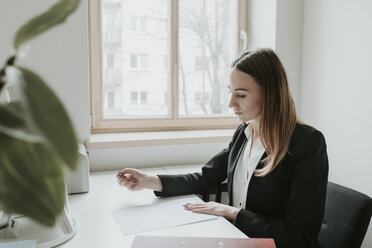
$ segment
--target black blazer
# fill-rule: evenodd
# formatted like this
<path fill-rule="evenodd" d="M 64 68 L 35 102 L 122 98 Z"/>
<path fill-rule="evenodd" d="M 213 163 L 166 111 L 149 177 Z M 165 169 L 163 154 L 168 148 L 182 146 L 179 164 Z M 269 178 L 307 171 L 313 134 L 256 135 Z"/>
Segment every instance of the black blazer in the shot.
<path fill-rule="evenodd" d="M 326 191 L 328 176 L 328 161 L 325 140 L 321 132 L 307 125 L 297 124 L 290 142 L 289 152 L 273 171 L 264 177 L 252 176 L 247 193 L 246 208 L 239 211 L 235 225 L 250 238 L 274 238 L 277 248 L 284 248 L 297 247 L 301 248 L 312 247 L 319 247 L 317 238 L 324 215 Z M 241 124 L 234 134 L 232 140 L 227 148 L 223 150 L 206 163 L 202 169 L 202 173 L 198 173 L 179 175 L 159 175 L 163 188 L 163 192 L 154 192 L 158 196 L 171 196 L 176 195 L 202 193 L 228 179 L 228 191 L 231 205 L 233 179 L 235 168 L 239 157 L 242 151 L 244 142 L 247 140 L 244 131 L 247 125 Z M 262 168 L 263 164 L 259 163 L 258 168 Z M 266 156 L 265 152 L 262 158 Z"/>

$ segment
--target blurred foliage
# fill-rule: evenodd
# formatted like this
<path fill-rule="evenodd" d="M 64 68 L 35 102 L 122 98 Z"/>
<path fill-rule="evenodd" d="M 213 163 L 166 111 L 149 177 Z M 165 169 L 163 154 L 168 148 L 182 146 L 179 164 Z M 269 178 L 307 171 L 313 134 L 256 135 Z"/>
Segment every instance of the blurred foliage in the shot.
<path fill-rule="evenodd" d="M 72 123 L 62 103 L 40 76 L 30 70 L 16 65 L 17 54 L 8 59 L 4 67 L 0 72 L 0 94 L 8 99 L 0 103 L 0 209 L 8 213 L 25 215 L 42 224 L 49 226 L 55 225 L 56 220 L 63 210 L 66 200 L 66 189 L 64 175 L 64 167 L 76 169 L 78 162 L 78 147 L 77 140 Z M 65 21 L 68 16 L 75 11 L 81 0 L 60 0 L 44 13 L 30 20 L 17 31 L 13 43 L 17 52 L 23 44 L 47 30 Z"/>

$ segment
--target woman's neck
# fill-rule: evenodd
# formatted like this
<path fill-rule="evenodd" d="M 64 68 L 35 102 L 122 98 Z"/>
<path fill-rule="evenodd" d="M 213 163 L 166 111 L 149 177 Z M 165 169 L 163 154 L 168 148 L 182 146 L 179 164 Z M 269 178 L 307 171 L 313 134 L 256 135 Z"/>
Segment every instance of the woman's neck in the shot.
<path fill-rule="evenodd" d="M 260 134 L 259 129 L 259 125 L 260 125 L 259 121 L 253 120 L 250 123 L 251 127 L 251 131 L 253 140 L 255 140 L 260 137 L 259 132 Z"/>

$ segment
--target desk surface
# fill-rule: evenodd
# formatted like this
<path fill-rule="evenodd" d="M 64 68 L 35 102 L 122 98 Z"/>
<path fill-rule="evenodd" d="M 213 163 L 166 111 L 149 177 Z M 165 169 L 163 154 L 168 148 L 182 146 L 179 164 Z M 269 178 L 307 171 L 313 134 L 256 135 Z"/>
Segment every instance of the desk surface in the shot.
<path fill-rule="evenodd" d="M 132 192 L 123 187 L 118 186 L 115 176 L 115 172 L 104 172 L 92 173 L 90 176 L 90 192 L 86 193 L 69 196 L 69 204 L 71 216 L 77 223 L 77 234 L 70 240 L 59 246 L 61 248 L 78 248 L 82 247 L 99 248 L 105 247 L 116 248 L 123 248 L 130 247 L 133 241 L 135 235 L 130 235 L 124 236 L 112 215 L 111 210 L 142 204 L 151 204 L 158 200 L 151 190 L 147 190 Z M 244 234 L 229 222 L 223 218 L 220 217 L 214 220 L 174 227 L 149 232 L 139 233 L 142 235 L 160 235 L 183 236 L 212 237 L 247 238 Z M 140 169 L 148 173 L 155 174 L 183 173 L 187 171 L 187 167 L 167 167 L 162 168 Z M 198 170 L 198 166 L 193 166 L 188 170 Z M 201 201 L 197 196 L 191 196 L 195 199 Z"/>

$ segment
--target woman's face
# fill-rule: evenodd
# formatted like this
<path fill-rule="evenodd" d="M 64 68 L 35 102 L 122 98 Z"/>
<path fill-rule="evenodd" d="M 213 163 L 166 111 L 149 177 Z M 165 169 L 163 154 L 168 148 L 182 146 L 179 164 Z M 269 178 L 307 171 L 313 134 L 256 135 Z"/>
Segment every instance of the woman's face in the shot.
<path fill-rule="evenodd" d="M 256 82 L 254 78 L 248 74 L 240 71 L 236 69 L 233 69 L 230 74 L 230 81 L 229 88 L 231 92 L 231 96 L 229 104 L 229 107 L 232 108 L 241 121 L 246 122 L 253 120 L 255 121 L 259 121 L 261 116 L 263 103 L 263 93 L 261 88 Z"/>

